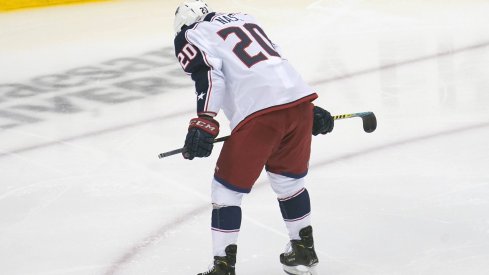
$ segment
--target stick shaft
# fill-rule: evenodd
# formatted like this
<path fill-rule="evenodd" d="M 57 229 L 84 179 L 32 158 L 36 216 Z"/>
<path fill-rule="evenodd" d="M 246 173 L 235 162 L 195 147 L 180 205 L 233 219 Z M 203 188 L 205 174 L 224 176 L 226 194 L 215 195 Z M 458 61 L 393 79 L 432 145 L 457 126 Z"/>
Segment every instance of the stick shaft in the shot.
<path fill-rule="evenodd" d="M 334 120 L 347 119 L 347 118 L 358 117 L 363 117 L 374 114 L 372 113 L 374 112 L 361 112 L 357 113 L 345 114 L 333 116 Z"/>

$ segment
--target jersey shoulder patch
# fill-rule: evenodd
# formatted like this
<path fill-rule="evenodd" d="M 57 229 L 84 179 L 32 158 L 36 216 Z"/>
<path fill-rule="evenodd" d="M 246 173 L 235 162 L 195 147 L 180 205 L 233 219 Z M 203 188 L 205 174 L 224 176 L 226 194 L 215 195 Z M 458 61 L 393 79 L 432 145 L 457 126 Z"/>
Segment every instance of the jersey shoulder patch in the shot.
<path fill-rule="evenodd" d="M 187 39 L 186 34 L 189 29 L 181 31 L 176 37 L 174 41 L 175 47 L 175 54 L 179 62 L 183 69 L 187 73 L 192 73 L 197 71 L 201 69 L 205 69 L 209 67 L 201 51 L 194 45 L 190 43 Z"/>

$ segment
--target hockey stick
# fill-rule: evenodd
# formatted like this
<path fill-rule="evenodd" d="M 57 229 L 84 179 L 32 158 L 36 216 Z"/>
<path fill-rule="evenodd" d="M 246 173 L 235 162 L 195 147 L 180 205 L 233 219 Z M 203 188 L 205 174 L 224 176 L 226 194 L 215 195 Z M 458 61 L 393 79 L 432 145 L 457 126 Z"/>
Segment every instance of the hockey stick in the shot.
<path fill-rule="evenodd" d="M 373 132 L 376 128 L 377 124 L 377 121 L 374 113 L 372 112 L 362 112 L 358 113 L 354 113 L 333 116 L 333 120 L 338 120 L 356 117 L 360 117 L 362 120 L 363 124 L 363 128 L 365 132 L 369 133 Z M 179 148 L 174 150 L 162 153 L 161 152 L 158 156 L 159 159 L 178 154 L 183 152 L 183 148 Z M 227 136 L 221 137 L 214 140 L 214 143 L 222 142 L 227 140 L 230 136 L 229 135 Z"/>
<path fill-rule="evenodd" d="M 182 153 L 184 148 L 181 148 L 177 149 L 163 153 L 160 153 L 158 156 L 159 159 L 163 158 L 177 154 Z M 230 137 L 229 135 L 227 136 L 221 137 L 214 140 L 214 143 L 223 142 L 221 141 L 225 141 Z"/>
<path fill-rule="evenodd" d="M 339 115 L 333 116 L 334 120 L 347 119 L 345 118 L 360 117 L 362 120 L 363 124 L 363 128 L 365 132 L 369 133 L 374 132 L 377 126 L 377 121 L 374 113 L 372 112 L 359 112 L 361 113 L 356 113 Z"/>

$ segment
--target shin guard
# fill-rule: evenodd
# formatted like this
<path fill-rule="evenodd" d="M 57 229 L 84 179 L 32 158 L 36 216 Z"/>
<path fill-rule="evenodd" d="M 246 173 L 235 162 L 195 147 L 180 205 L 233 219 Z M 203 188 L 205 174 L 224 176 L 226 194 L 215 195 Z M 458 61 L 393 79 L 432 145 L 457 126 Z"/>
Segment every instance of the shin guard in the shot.
<path fill-rule="evenodd" d="M 226 256 L 225 249 L 229 244 L 236 244 L 241 223 L 242 215 L 240 206 L 216 206 L 215 204 L 212 214 L 212 233 L 214 256 Z"/>
<path fill-rule="evenodd" d="M 282 215 L 287 227 L 289 234 L 291 240 L 296 240 L 300 239 L 299 235 L 299 231 L 303 228 L 311 224 L 310 217 L 311 208 L 310 203 L 310 198 L 307 189 L 303 188 L 291 196 L 284 198 L 279 198 L 278 200 Z"/>

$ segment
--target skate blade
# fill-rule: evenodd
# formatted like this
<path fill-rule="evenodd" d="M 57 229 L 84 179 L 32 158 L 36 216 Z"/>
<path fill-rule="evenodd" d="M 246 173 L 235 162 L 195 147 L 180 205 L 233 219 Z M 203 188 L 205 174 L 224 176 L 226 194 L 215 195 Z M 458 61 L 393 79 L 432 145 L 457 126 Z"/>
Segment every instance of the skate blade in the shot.
<path fill-rule="evenodd" d="M 283 269 L 285 272 L 286 273 L 290 275 L 318 275 L 317 271 L 316 270 L 316 265 L 309 267 L 301 265 L 297 266 L 287 266 L 283 265 Z"/>

